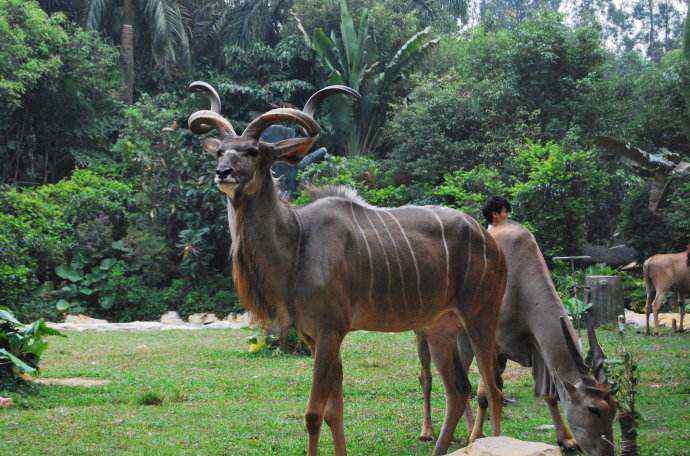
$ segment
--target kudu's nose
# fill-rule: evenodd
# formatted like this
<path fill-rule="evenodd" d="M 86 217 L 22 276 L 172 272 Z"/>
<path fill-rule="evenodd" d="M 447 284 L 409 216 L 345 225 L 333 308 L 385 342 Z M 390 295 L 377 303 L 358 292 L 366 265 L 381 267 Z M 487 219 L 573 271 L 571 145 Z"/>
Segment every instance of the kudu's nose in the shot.
<path fill-rule="evenodd" d="M 218 168 L 217 170 L 216 168 L 216 175 L 221 179 L 223 179 L 233 174 L 233 169 L 231 168 L 222 169 Z"/>

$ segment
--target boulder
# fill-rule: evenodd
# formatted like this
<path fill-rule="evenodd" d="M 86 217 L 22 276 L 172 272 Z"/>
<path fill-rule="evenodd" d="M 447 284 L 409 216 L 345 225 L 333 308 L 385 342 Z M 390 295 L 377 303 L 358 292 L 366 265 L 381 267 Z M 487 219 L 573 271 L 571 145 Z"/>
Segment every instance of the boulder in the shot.
<path fill-rule="evenodd" d="M 560 456 L 561 452 L 559 448 L 555 446 L 538 442 L 528 442 L 504 436 L 497 437 L 489 437 L 478 439 L 470 445 L 454 452 L 449 456 Z"/>
<path fill-rule="evenodd" d="M 246 312 L 244 313 L 237 313 L 239 314 L 232 313 L 228 314 L 224 320 L 233 323 L 240 323 L 247 324 L 247 325 L 251 323 L 251 318 L 250 313 Z"/>
<path fill-rule="evenodd" d="M 197 313 L 189 316 L 188 321 L 189 323 L 200 324 L 208 324 L 220 321 L 214 313 Z"/>
<path fill-rule="evenodd" d="M 169 311 L 165 313 L 160 317 L 160 322 L 164 324 L 179 324 L 184 322 L 176 311 Z"/>

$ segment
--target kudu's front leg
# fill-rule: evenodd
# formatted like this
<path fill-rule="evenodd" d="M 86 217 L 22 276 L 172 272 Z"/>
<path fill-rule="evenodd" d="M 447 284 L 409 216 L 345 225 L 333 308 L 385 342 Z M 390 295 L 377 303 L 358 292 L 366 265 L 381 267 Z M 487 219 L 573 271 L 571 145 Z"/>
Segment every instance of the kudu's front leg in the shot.
<path fill-rule="evenodd" d="M 557 441 L 558 445 L 567 450 L 575 451 L 580 449 L 579 448 L 575 439 L 567 425 L 563 420 L 559 410 L 557 398 L 549 396 L 544 396 L 543 398 L 548 405 L 557 434 Z"/>
<path fill-rule="evenodd" d="M 343 336 L 339 334 L 332 333 L 319 336 L 315 341 L 313 351 L 314 359 L 313 378 L 311 392 L 305 416 L 306 427 L 309 435 L 308 456 L 316 456 L 322 423 L 324 418 L 331 429 L 334 443 L 336 456 L 345 456 L 346 452 L 345 444 L 343 418 L 342 377 L 342 365 L 340 355 L 340 348 Z"/>

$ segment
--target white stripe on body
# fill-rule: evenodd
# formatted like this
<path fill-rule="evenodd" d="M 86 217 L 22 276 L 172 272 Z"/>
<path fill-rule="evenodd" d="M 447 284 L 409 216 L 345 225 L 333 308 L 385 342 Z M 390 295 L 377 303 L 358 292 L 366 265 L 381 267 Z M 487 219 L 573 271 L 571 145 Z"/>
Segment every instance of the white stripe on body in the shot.
<path fill-rule="evenodd" d="M 400 274 L 401 286 L 403 294 L 403 301 L 405 305 L 405 308 L 407 308 L 407 300 L 403 269 L 402 266 L 399 252 L 395 241 L 391 233 L 380 214 L 379 210 L 375 210 L 375 212 L 385 229 L 393 245 L 396 254 L 397 262 Z"/>
<path fill-rule="evenodd" d="M 368 214 L 365 209 L 364 213 L 371 227 L 374 232 L 383 251 L 388 275 L 388 280 L 387 291 L 386 296 L 390 292 L 391 286 L 391 281 L 392 279 L 391 274 L 391 270 L 389 261 L 386 249 L 378 232 Z"/>
<path fill-rule="evenodd" d="M 365 243 L 366 248 L 368 256 L 370 275 L 369 301 L 371 304 L 373 301 L 373 285 L 374 279 L 373 262 L 369 245 L 363 230 L 356 218 L 354 211 L 354 205 L 352 201 L 350 201 L 350 205 L 352 217 L 354 222 L 359 230 L 362 237 Z"/>
<path fill-rule="evenodd" d="M 462 288 L 460 289 L 465 289 L 467 285 L 468 275 L 469 277 L 469 271 L 471 264 L 471 237 L 472 233 L 470 225 L 467 219 L 467 217 L 463 212 L 462 216 L 466 223 L 468 227 L 467 252 L 467 260 L 463 279 Z"/>
<path fill-rule="evenodd" d="M 416 273 L 417 283 L 417 289 L 419 300 L 420 306 L 423 306 L 423 303 L 421 293 L 421 280 L 418 266 L 417 261 L 412 248 L 409 240 L 402 226 L 396 217 L 389 211 L 384 209 L 384 212 L 390 216 L 395 221 L 399 228 L 406 242 L 411 253 Z"/>
<path fill-rule="evenodd" d="M 422 208 L 425 209 L 432 213 L 439 223 L 441 230 L 443 244 L 445 253 L 446 267 L 446 284 L 444 296 L 444 303 L 448 303 L 448 296 L 450 281 L 450 270 L 449 251 L 445 235 L 445 232 L 443 224 L 440 218 L 436 212 L 432 209 L 427 207 Z"/>

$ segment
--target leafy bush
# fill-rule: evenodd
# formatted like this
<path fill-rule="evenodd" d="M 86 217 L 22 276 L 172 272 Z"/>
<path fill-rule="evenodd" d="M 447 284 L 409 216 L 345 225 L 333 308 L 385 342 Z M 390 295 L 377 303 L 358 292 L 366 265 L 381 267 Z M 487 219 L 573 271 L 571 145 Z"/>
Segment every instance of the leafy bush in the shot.
<path fill-rule="evenodd" d="M 38 365 L 41 357 L 48 345 L 44 338 L 51 335 L 65 336 L 58 331 L 48 327 L 45 322 L 41 319 L 27 325 L 22 324 L 9 309 L 0 306 L 0 385 L 9 384 L 14 378 L 16 373 L 35 375 L 39 373 Z"/>
<path fill-rule="evenodd" d="M 372 157 L 366 156 L 344 157 L 329 155 L 324 161 L 310 165 L 299 173 L 298 178 L 303 186 L 301 194 L 294 203 L 303 204 L 309 202 L 309 192 L 306 184 L 318 187 L 334 185 L 344 185 L 354 188 L 360 196 L 373 205 L 388 207 L 395 207 L 410 203 L 420 193 L 418 189 L 393 184 L 393 180 L 390 172 L 385 171 L 380 163 Z"/>
<path fill-rule="evenodd" d="M 598 166 L 597 157 L 594 152 L 586 150 L 565 151 L 561 146 L 551 142 L 543 145 L 531 143 L 519 150 L 506 166 L 515 182 L 510 190 L 516 219 L 529 221 L 535 235 L 546 258 L 567 254 L 575 254 L 581 251 L 581 247 L 586 239 L 588 226 L 599 217 L 610 217 L 609 212 L 597 213 L 595 201 L 610 199 L 609 184 L 611 177 Z"/>
<path fill-rule="evenodd" d="M 639 253 L 639 260 L 642 261 L 655 254 L 683 251 L 690 240 L 690 188 L 690 179 L 686 178 L 683 180 L 679 178 L 671 181 L 666 203 L 655 212 L 651 212 L 648 207 L 649 195 L 649 185 L 644 182 L 630 192 L 628 199 L 624 204 L 620 219 L 620 229 L 622 234 Z"/>
<path fill-rule="evenodd" d="M 444 204 L 467 213 L 480 222 L 483 218 L 481 211 L 483 205 L 488 198 L 496 195 L 503 196 L 508 195 L 509 188 L 502 180 L 499 172 L 482 165 L 480 165 L 468 171 L 460 170 L 445 175 L 443 183 L 436 188 L 431 194 L 441 199 Z"/>
<path fill-rule="evenodd" d="M 125 220 L 128 209 L 132 201 L 132 189 L 127 185 L 98 175 L 89 170 L 77 170 L 70 179 L 25 191 L 8 189 L 0 194 L 2 209 L 0 213 L 0 296 L 0 303 L 18 312 L 21 318 L 35 315 L 28 304 L 44 299 L 54 303 L 59 299 L 72 299 L 79 295 L 85 297 L 93 293 L 91 286 L 104 279 L 91 276 L 77 280 L 75 274 L 85 274 L 98 267 L 107 259 L 108 264 L 117 253 L 115 239 L 122 236 L 126 228 Z M 62 282 L 64 289 L 56 293 L 52 288 Z M 63 301 L 61 310 L 68 310 Z M 41 316 L 54 316 L 49 313 Z"/>

